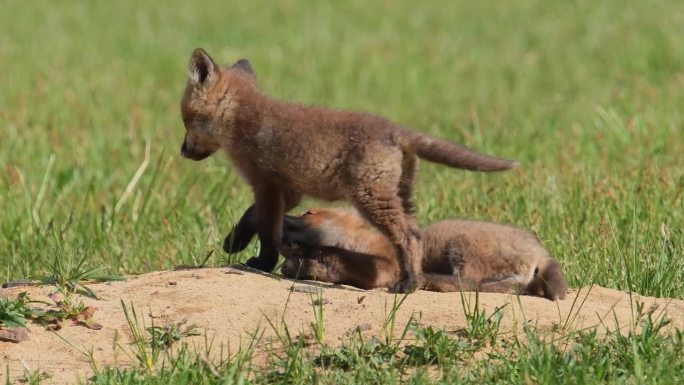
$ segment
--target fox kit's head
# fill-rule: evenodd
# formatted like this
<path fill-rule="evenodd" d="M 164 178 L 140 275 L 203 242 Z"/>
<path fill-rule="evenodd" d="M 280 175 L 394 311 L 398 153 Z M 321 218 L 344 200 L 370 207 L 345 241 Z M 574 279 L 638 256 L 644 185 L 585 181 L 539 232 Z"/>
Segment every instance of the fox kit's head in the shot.
<path fill-rule="evenodd" d="M 186 158 L 199 161 L 208 157 L 221 147 L 233 119 L 236 108 L 236 102 L 235 87 L 231 87 L 231 83 L 235 83 L 237 78 L 254 80 L 254 73 L 249 62 L 243 59 L 238 61 L 231 68 L 220 68 L 203 49 L 199 48 L 193 52 L 188 69 L 188 79 L 181 103 L 181 114 L 186 130 L 185 138 L 181 147 L 181 155 Z"/>
<path fill-rule="evenodd" d="M 286 216 L 284 223 L 284 232 L 283 239 L 284 243 L 298 243 L 331 247 L 338 247 L 359 252 L 367 252 L 373 249 L 392 249 L 391 245 L 387 246 L 388 242 L 387 238 L 376 230 L 359 214 L 353 210 L 334 208 L 320 208 L 309 210 L 299 217 Z"/>

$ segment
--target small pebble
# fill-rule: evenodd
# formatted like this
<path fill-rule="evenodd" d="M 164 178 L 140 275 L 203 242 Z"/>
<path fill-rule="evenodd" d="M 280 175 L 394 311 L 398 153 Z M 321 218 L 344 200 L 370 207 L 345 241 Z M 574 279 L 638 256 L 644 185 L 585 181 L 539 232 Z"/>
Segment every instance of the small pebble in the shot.
<path fill-rule="evenodd" d="M 0 329 L 0 341 L 6 341 L 10 342 L 17 343 L 28 340 L 29 338 L 28 329 L 23 327 L 17 328 Z"/>

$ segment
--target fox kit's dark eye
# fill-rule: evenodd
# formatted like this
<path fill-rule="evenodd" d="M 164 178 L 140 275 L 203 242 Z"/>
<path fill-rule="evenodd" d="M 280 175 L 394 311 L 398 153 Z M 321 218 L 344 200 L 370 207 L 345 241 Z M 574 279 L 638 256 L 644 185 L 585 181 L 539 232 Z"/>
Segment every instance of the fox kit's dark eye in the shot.
<path fill-rule="evenodd" d="M 186 128 L 191 128 L 197 130 L 207 130 L 211 127 L 210 123 L 210 119 L 207 117 L 197 116 L 192 117 L 185 117 L 182 119 L 184 124 Z"/>

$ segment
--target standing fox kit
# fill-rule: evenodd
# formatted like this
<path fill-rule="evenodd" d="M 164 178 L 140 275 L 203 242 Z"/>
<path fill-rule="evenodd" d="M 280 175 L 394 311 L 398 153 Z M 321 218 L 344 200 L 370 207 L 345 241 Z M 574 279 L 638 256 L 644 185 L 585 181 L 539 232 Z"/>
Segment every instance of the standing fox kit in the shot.
<path fill-rule="evenodd" d="M 483 171 L 507 170 L 516 163 L 481 154 L 462 146 L 413 132 L 383 118 L 372 114 L 306 106 L 272 99 L 259 91 L 251 65 L 243 59 L 228 68 L 220 68 L 203 49 L 195 49 L 190 61 L 187 85 L 181 103 L 181 112 L 186 131 L 181 150 L 182 157 L 200 161 L 220 149 L 224 149 L 253 190 L 255 202 L 251 208 L 256 218 L 255 228 L 261 244 L 259 255 L 247 261 L 247 265 L 270 272 L 277 264 L 278 248 L 281 242 L 284 214 L 296 206 L 304 195 L 326 200 L 345 200 L 351 202 L 372 225 L 387 236 L 396 251 L 402 274 L 395 290 L 402 292 L 412 291 L 420 283 L 423 250 L 419 229 L 415 224 L 411 202 L 411 192 L 418 157 L 453 167 Z"/>
<path fill-rule="evenodd" d="M 567 287 L 565 278 L 557 261 L 551 258 L 532 233 L 512 226 L 487 222 L 463 220 L 445 220 L 431 225 L 424 229 L 423 289 L 445 292 L 457 291 L 506 292 L 516 291 L 521 294 L 540 295 L 552 300 L 564 298 Z M 287 258 L 281 269 L 285 276 L 292 278 L 312 279 L 334 283 L 347 284 L 366 289 L 392 286 L 399 277 L 399 267 L 392 247 L 387 238 L 370 227 L 366 221 L 353 211 L 338 209 L 317 209 L 309 211 L 300 217 L 286 216 L 284 231 L 284 241 L 281 251 Z"/>

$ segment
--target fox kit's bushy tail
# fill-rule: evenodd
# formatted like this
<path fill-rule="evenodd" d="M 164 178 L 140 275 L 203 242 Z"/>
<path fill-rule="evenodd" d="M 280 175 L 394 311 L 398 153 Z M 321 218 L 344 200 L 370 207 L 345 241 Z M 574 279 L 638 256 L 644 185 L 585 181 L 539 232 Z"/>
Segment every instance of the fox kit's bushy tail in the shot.
<path fill-rule="evenodd" d="M 517 162 L 499 158 L 483 154 L 464 146 L 444 140 L 433 138 L 426 135 L 407 130 L 402 132 L 402 138 L 405 146 L 415 152 L 418 157 L 432 162 L 446 165 L 451 167 L 476 171 L 502 171 L 510 169 L 517 166 Z"/>
<path fill-rule="evenodd" d="M 567 282 L 561 270 L 560 264 L 554 258 L 548 258 L 544 264 L 540 266 L 535 280 L 538 281 L 537 285 L 543 293 L 544 297 L 551 300 L 560 299 L 564 299 L 567 288 Z"/>

